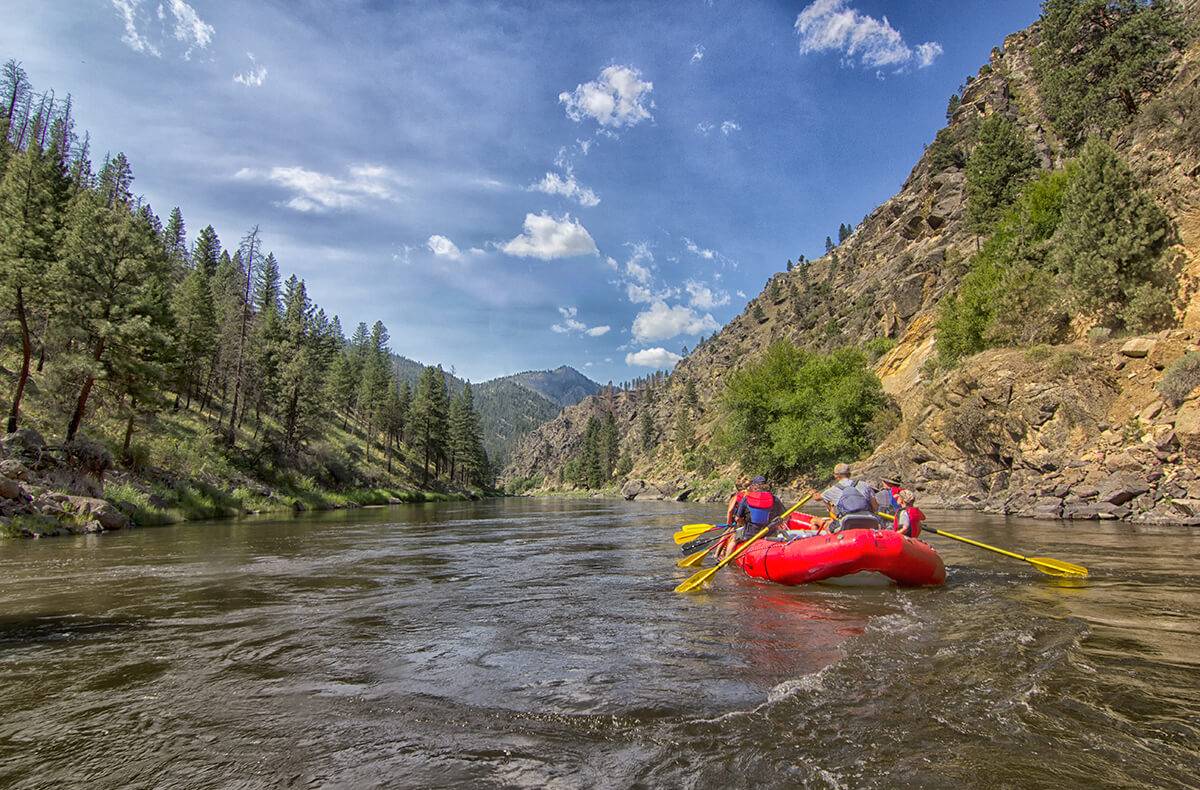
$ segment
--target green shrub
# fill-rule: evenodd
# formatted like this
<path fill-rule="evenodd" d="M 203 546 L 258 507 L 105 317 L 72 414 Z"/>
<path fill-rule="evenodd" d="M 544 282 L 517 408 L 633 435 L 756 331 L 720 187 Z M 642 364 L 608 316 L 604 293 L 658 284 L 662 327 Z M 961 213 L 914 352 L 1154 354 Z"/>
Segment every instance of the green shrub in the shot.
<path fill-rule="evenodd" d="M 782 342 L 772 345 L 761 359 L 746 366 L 729 377 L 721 400 L 726 418 L 726 449 L 740 461 L 744 469 L 774 476 L 819 471 L 838 461 L 854 458 L 874 447 L 868 428 L 879 411 L 889 406 L 880 382 L 860 350 L 845 348 L 826 354 L 816 354 Z"/>
<path fill-rule="evenodd" d="M 1200 352 L 1189 352 L 1170 365 L 1159 382 L 1157 388 L 1167 402 L 1174 407 L 1178 407 L 1200 384 Z"/>
<path fill-rule="evenodd" d="M 878 337 L 868 341 L 863 345 L 863 349 L 869 361 L 873 363 L 877 361 L 896 347 L 896 341 L 888 337 Z"/>

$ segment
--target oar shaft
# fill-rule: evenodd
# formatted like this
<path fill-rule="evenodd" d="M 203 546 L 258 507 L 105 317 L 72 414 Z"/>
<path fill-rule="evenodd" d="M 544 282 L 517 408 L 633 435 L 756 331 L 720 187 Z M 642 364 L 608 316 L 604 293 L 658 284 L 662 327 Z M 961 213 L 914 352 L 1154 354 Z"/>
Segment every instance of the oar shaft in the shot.
<path fill-rule="evenodd" d="M 1024 561 L 1029 561 L 1028 557 L 951 533 L 941 530 L 929 527 L 924 527 L 925 530 L 935 534 L 953 539 L 981 548 Z"/>

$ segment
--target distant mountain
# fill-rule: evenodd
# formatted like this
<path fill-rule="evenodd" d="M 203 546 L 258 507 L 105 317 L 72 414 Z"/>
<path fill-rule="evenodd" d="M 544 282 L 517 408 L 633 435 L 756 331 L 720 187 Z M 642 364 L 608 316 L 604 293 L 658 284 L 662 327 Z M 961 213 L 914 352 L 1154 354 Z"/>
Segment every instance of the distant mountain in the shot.
<path fill-rule="evenodd" d="M 513 448 L 520 439 L 556 416 L 564 406 L 572 405 L 600 390 L 601 386 L 567 365 L 554 370 L 525 372 L 499 378 L 473 385 L 473 393 L 484 436 L 484 445 L 490 459 L 499 469 L 507 465 Z M 398 380 L 407 381 L 411 388 L 415 386 L 426 364 L 401 356 L 393 355 L 393 368 Z M 466 382 L 449 372 L 444 372 L 448 391 L 453 394 L 460 392 Z"/>
<path fill-rule="evenodd" d="M 495 381 L 511 381 L 535 392 L 563 407 L 574 405 L 589 396 L 598 393 L 601 389 L 601 385 L 588 378 L 572 367 L 564 365 L 552 370 L 521 372 Z"/>

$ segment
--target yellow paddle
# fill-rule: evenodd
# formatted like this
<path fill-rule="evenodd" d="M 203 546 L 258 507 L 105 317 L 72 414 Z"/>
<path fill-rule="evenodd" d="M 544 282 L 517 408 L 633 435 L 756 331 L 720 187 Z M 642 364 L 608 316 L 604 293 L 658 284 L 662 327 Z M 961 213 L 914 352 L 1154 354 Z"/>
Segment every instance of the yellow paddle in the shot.
<path fill-rule="evenodd" d="M 698 563 L 707 555 L 722 544 L 729 532 L 717 539 L 706 548 L 685 557 L 677 562 L 677 567 L 681 568 L 694 566 Z"/>
<path fill-rule="evenodd" d="M 674 534 L 673 539 L 678 546 L 688 542 L 702 534 L 729 525 L 698 524 L 684 525 Z"/>
<path fill-rule="evenodd" d="M 676 592 L 690 592 L 705 584 L 718 572 L 748 549 L 755 542 L 767 534 L 774 525 L 784 519 L 807 502 L 814 496 L 815 492 L 811 492 L 776 519 L 771 521 L 752 537 L 744 542 L 717 564 L 711 568 L 704 569 L 694 574 L 674 588 Z"/>
<path fill-rule="evenodd" d="M 987 550 L 1030 563 L 1035 568 L 1044 574 L 1061 577 L 1086 577 L 1089 573 L 1087 568 L 1067 562 L 1050 558 L 1036 557 L 1029 557 L 992 546 L 958 535 L 923 525 L 921 530 L 953 539 Z M 889 514 L 878 514 L 894 521 L 896 517 Z"/>

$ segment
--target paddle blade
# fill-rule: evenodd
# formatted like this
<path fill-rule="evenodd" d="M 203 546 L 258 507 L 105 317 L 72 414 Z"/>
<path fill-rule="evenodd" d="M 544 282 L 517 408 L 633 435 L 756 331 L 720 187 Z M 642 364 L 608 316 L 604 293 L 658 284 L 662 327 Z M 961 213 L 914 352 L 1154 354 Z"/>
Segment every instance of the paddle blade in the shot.
<path fill-rule="evenodd" d="M 717 529 L 723 528 L 728 525 L 696 524 L 683 526 L 674 534 L 673 539 L 677 545 L 681 545 L 707 532 Z"/>
<path fill-rule="evenodd" d="M 708 555 L 711 549 L 711 545 L 710 547 L 694 553 L 676 562 L 677 567 L 683 568 L 692 567 L 702 561 L 704 557 Z"/>
<path fill-rule="evenodd" d="M 718 565 L 711 568 L 701 570 L 679 584 L 674 590 L 676 592 L 689 592 L 698 588 L 708 581 L 722 566 Z"/>
<path fill-rule="evenodd" d="M 1063 577 L 1088 577 L 1088 569 L 1082 566 L 1067 562 L 1050 558 L 1032 557 L 1026 560 L 1040 571 L 1048 575 Z"/>

